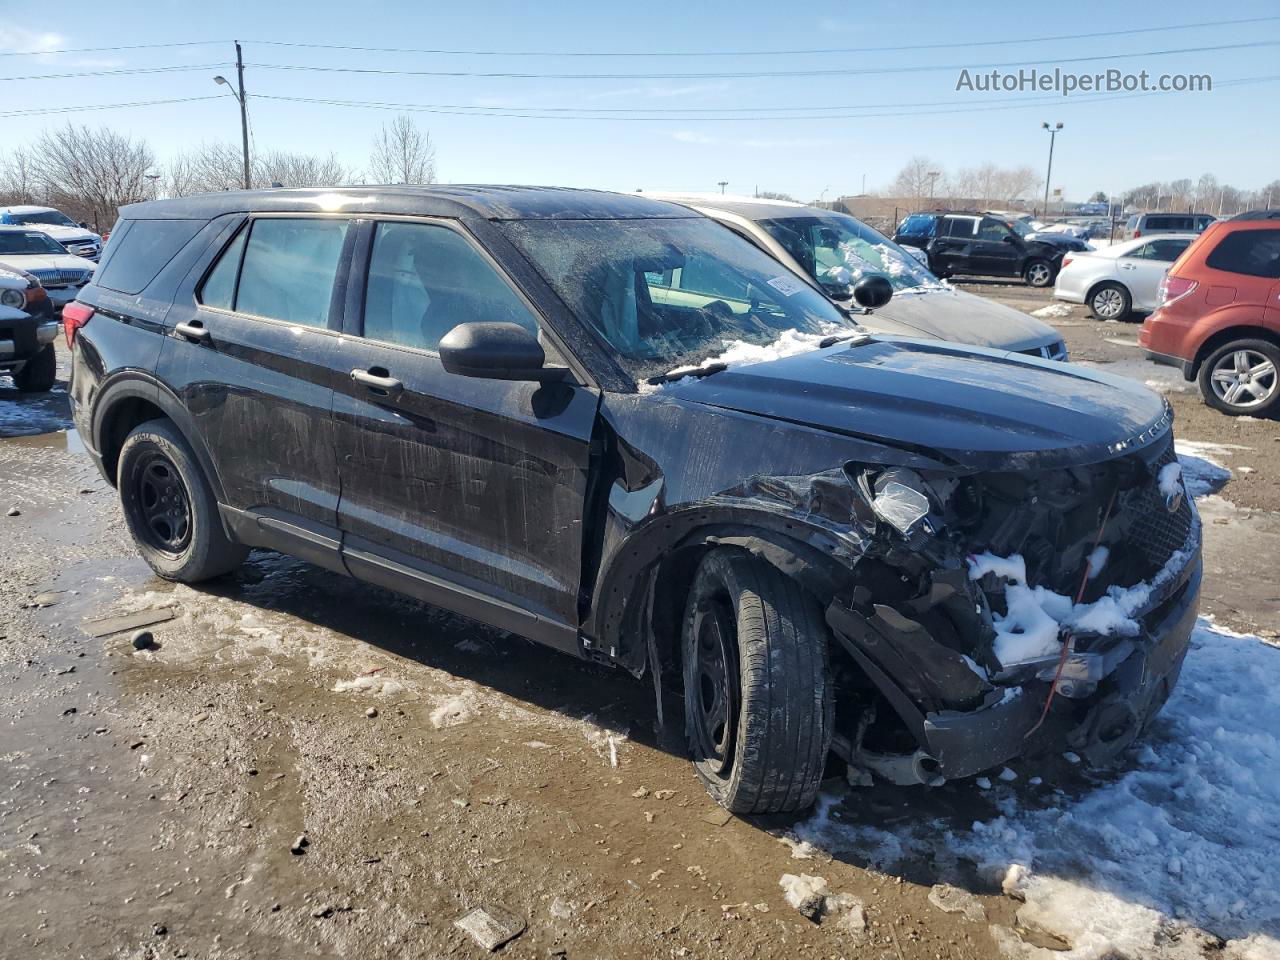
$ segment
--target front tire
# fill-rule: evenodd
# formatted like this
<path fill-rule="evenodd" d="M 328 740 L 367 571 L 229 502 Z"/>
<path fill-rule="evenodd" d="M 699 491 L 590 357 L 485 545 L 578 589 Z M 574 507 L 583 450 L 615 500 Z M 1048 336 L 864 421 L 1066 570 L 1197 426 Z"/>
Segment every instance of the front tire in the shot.
<path fill-rule="evenodd" d="M 161 578 L 194 584 L 226 573 L 242 565 L 249 549 L 230 540 L 222 527 L 215 497 L 187 440 L 170 420 L 147 421 L 134 428 L 124 441 L 118 461 L 117 480 L 125 521 L 141 555 Z"/>
<path fill-rule="evenodd" d="M 1280 347 L 1266 340 L 1246 339 L 1227 343 L 1210 354 L 1200 366 L 1198 381 L 1201 394 L 1206 404 L 1229 415 L 1269 416 L 1280 409 Z"/>
<path fill-rule="evenodd" d="M 1051 263 L 1042 259 L 1038 259 L 1028 262 L 1025 266 L 1023 272 L 1023 278 L 1026 283 L 1033 287 L 1041 288 L 1050 286 L 1055 278 L 1055 272 Z"/>
<path fill-rule="evenodd" d="M 777 569 L 735 548 L 718 548 L 707 554 L 697 570 L 687 603 L 682 636 L 686 734 L 695 770 L 713 799 L 734 813 L 775 813 L 802 810 L 813 802 L 822 778 L 834 721 L 834 703 L 828 656 L 828 631 L 817 602 Z"/>
<path fill-rule="evenodd" d="M 1130 313 L 1132 306 L 1132 300 L 1128 290 L 1122 284 L 1108 282 L 1100 285 L 1090 294 L 1089 306 L 1092 313 L 1096 318 L 1106 321 L 1123 321 Z"/>
<path fill-rule="evenodd" d="M 18 390 L 22 392 L 49 392 L 56 380 L 56 358 L 54 345 L 51 343 L 46 345 L 12 377 Z"/>

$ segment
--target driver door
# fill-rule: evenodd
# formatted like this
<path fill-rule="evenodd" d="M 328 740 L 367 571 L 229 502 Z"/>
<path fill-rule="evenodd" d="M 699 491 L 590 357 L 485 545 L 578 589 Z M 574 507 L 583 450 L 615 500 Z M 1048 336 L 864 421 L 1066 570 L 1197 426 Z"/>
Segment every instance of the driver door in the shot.
<path fill-rule="evenodd" d="M 538 332 L 539 318 L 496 266 L 455 222 L 400 220 L 362 223 L 348 295 L 346 329 L 351 335 L 340 348 L 351 372 L 336 388 L 333 409 L 341 489 L 337 510 L 345 563 L 353 574 L 550 645 L 576 652 L 584 511 L 591 439 L 600 391 L 574 382 L 540 384 L 458 376 L 445 371 L 437 350 L 440 338 L 456 325 L 476 321 L 511 321 Z M 543 341 L 552 364 L 554 349 Z"/>
<path fill-rule="evenodd" d="M 1019 267 L 1022 255 L 1022 242 L 1005 224 L 994 218 L 984 216 L 979 225 L 977 239 L 974 246 L 974 258 L 977 272 L 994 276 L 1017 276 L 1020 272 Z"/>

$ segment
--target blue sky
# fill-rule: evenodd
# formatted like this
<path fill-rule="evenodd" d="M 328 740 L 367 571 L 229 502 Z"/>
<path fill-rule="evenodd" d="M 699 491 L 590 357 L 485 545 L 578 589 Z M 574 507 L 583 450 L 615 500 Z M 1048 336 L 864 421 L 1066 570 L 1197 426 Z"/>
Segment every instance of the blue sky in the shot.
<path fill-rule="evenodd" d="M 1048 145 L 1041 121 L 1061 121 L 1052 181 L 1070 197 L 1209 172 L 1246 190 L 1280 177 L 1277 81 L 1223 86 L 1225 82 L 1280 74 L 1279 46 L 1143 57 L 1062 68 L 1210 73 L 1217 90 L 1097 101 L 1053 95 L 955 92 L 958 70 L 902 71 L 905 67 L 1032 61 L 1051 69 L 1065 58 L 1280 40 L 1280 20 L 1079 40 L 888 51 L 879 48 L 1027 38 L 1280 15 L 1275 1 L 1164 4 L 935 2 L 796 5 L 743 0 L 737 3 L 385 3 L 354 7 L 348 1 L 76 4 L 54 18 L 47 5 L 0 2 L 0 50 L 56 49 L 240 38 L 247 63 L 414 71 L 651 74 L 886 68 L 897 72 L 775 78 L 528 78 L 415 76 L 249 68 L 246 75 L 255 148 L 329 152 L 357 167 L 365 163 L 376 128 L 395 111 L 268 100 L 265 95 L 499 108 L 492 112 L 555 112 L 584 108 L 640 111 L 659 120 L 585 120 L 414 113 L 437 143 L 439 176 L 447 181 L 548 183 L 616 189 L 717 190 L 716 181 L 729 180 L 729 191 L 778 190 L 809 199 L 884 187 L 910 156 L 923 153 L 948 170 L 988 162 L 1043 168 Z M 222 95 L 207 101 L 45 117 L 0 117 L 0 151 L 65 121 L 106 124 L 147 139 L 161 159 L 200 140 L 236 140 L 239 130 L 235 101 L 209 79 L 234 55 L 230 42 L 207 46 L 0 57 L 0 77 L 161 66 L 191 68 L 160 73 L 92 78 L 0 81 L 0 110 Z M 475 56 L 320 50 L 264 44 L 266 40 L 363 46 L 508 51 L 675 53 L 708 51 L 849 48 L 868 52 L 771 56 Z M 825 118 L 710 120 L 672 110 L 731 110 L 833 106 Z"/>

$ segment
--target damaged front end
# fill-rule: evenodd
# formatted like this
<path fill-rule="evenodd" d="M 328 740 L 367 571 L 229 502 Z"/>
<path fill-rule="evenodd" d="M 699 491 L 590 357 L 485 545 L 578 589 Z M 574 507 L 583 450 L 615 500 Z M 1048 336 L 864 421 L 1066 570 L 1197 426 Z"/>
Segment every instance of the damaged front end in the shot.
<path fill-rule="evenodd" d="M 972 472 L 847 464 L 844 472 L 853 535 L 864 542 L 853 586 L 836 593 L 825 614 L 834 636 L 857 669 L 844 669 L 834 749 L 856 768 L 870 769 L 896 782 L 935 782 L 977 773 L 1022 754 L 1071 748 L 1094 764 L 1106 764 L 1129 745 L 1161 707 L 1176 681 L 1197 611 L 1200 585 L 1200 523 L 1179 479 L 1171 431 L 1102 462 L 1043 470 L 1028 468 Z M 820 511 L 830 518 L 834 505 L 828 492 Z"/>

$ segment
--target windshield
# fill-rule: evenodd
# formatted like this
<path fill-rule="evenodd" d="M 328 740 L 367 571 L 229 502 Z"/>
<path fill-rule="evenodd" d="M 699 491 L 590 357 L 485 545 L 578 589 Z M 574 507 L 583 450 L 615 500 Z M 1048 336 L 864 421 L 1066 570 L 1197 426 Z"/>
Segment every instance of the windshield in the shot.
<path fill-rule="evenodd" d="M 66 226 L 78 226 L 75 222 L 59 211 L 51 210 L 42 212 L 26 213 L 8 213 L 7 216 L 10 222 L 17 224 L 44 224 Z"/>
<path fill-rule="evenodd" d="M 895 292 L 933 287 L 939 282 L 917 259 L 873 229 L 852 217 L 831 214 L 790 217 L 758 221 L 761 225 L 803 268 L 834 299 L 847 299 L 852 296 L 852 286 L 864 276 L 879 275 L 889 280 Z"/>
<path fill-rule="evenodd" d="M 62 246 L 43 233 L 36 231 L 24 231 L 0 230 L 0 254 L 20 255 L 27 254 L 64 254 L 65 250 Z"/>
<path fill-rule="evenodd" d="M 661 376 L 676 368 L 701 364 L 730 352 L 740 357 L 751 352 L 738 349 L 744 344 L 767 346 L 783 340 L 794 346 L 800 333 L 815 338 L 858 328 L 814 289 L 763 252 L 710 219 L 699 217 L 686 219 L 550 220 L 507 221 L 502 226 L 507 236 L 528 257 L 574 314 L 611 344 L 621 365 L 638 381 Z"/>

